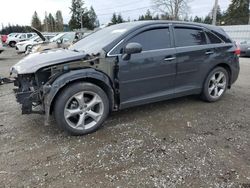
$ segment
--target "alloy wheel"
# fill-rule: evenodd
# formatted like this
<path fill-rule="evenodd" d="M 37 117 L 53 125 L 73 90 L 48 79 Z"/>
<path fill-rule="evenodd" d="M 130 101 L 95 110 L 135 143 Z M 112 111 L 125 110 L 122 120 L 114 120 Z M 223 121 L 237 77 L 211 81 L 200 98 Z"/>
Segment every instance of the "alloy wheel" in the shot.
<path fill-rule="evenodd" d="M 103 115 L 104 111 L 104 104 L 100 96 L 97 94 L 93 92 L 87 91 L 89 92 L 80 92 L 71 97 L 67 102 L 65 106 L 64 113 L 64 117 L 69 126 L 73 128 L 73 129 L 82 130 L 87 130 L 92 128 L 93 127 L 99 122 Z"/>
<path fill-rule="evenodd" d="M 225 74 L 221 71 L 214 73 L 211 78 L 209 82 L 208 92 L 211 98 L 212 97 L 213 99 L 217 99 L 221 97 L 222 96 L 226 89 L 227 83 L 227 79 Z"/>

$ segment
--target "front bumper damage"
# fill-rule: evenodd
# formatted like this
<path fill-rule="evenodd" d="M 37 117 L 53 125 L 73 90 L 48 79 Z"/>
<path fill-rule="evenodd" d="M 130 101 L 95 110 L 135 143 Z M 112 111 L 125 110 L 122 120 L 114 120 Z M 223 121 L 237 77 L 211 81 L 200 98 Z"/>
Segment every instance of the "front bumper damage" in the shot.
<path fill-rule="evenodd" d="M 20 79 L 21 78 L 15 78 L 14 85 L 17 88 L 13 89 L 16 97 L 17 102 L 21 105 L 22 114 L 44 114 L 44 108 L 41 102 L 40 97 L 40 92 L 35 87 L 31 85 L 31 80 L 29 80 L 29 77 L 24 78 Z"/>

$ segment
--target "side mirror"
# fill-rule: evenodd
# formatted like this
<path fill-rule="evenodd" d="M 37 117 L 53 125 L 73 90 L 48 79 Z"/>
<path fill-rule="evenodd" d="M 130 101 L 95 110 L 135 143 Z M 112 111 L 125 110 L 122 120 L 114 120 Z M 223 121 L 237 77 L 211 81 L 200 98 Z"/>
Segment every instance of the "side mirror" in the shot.
<path fill-rule="evenodd" d="M 125 48 L 124 51 L 124 55 L 122 56 L 123 60 L 128 60 L 130 59 L 132 54 L 134 54 L 141 53 L 142 51 L 142 45 L 138 43 L 128 43 Z"/>

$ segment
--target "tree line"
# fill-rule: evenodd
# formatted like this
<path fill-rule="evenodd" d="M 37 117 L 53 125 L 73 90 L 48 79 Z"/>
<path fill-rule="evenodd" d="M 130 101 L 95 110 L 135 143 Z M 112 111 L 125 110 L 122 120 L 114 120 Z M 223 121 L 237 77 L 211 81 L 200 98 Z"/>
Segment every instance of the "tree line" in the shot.
<path fill-rule="evenodd" d="M 54 16 L 50 13 L 48 15 L 46 11 L 45 13 L 45 17 L 42 22 L 38 15 L 36 11 L 34 13 L 32 17 L 31 26 L 35 28 L 40 31 L 47 32 L 62 32 L 64 29 L 63 18 L 62 13 L 59 9 Z"/>
<path fill-rule="evenodd" d="M 153 14 L 149 9 L 144 15 L 140 15 L 139 18 L 133 21 L 142 20 L 175 20 L 195 22 L 208 24 L 212 24 L 214 8 L 209 12 L 207 16 L 203 17 L 195 16 L 196 17 L 188 16 L 188 10 L 190 9 L 188 5 L 188 0 L 152 0 L 155 5 L 154 7 L 156 14 Z M 250 24 L 250 12 L 249 10 L 250 0 L 232 0 L 227 10 L 222 12 L 220 6 L 218 6 L 217 11 L 217 25 L 243 25 Z M 121 14 L 119 14 L 119 21 L 115 19 L 117 15 L 114 13 L 112 18 L 110 22 L 111 24 L 115 24 L 125 22 Z M 126 20 L 129 21 L 131 20 Z"/>
<path fill-rule="evenodd" d="M 55 15 L 45 13 L 45 18 L 41 21 L 36 11 L 34 13 L 31 20 L 31 26 L 41 31 L 46 32 L 60 32 L 65 30 L 65 26 L 69 28 L 69 30 L 75 30 L 85 28 L 92 30 L 100 26 L 98 18 L 96 12 L 92 6 L 88 9 L 85 5 L 84 0 L 72 0 L 70 9 L 71 13 L 71 18 L 68 24 L 64 24 L 62 13 L 59 9 Z M 180 20 L 211 24 L 213 19 L 212 13 L 213 9 L 209 12 L 207 16 L 203 17 L 196 16 L 194 17 L 189 16 L 189 12 L 190 8 L 188 4 L 189 0 L 151 0 L 154 5 L 153 11 L 147 10 L 145 14 L 139 16 L 138 19 L 132 21 L 142 20 Z M 241 25 L 250 24 L 250 16 L 249 8 L 250 0 L 232 0 L 227 10 L 223 12 L 219 6 L 217 12 L 217 25 Z M 2 29 L 0 32 L 2 34 L 8 34 L 14 32 L 30 32 L 31 30 L 28 26 L 10 25 L 6 26 L 6 27 L 2 25 Z M 109 25 L 112 25 L 131 21 L 130 19 L 125 20 L 121 13 L 113 13 Z"/>

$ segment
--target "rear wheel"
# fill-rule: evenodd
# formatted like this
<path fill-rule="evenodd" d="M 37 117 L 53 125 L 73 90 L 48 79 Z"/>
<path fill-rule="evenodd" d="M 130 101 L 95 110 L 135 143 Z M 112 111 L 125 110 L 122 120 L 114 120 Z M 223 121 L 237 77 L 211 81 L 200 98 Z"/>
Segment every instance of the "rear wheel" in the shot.
<path fill-rule="evenodd" d="M 215 102 L 221 99 L 225 93 L 227 89 L 229 81 L 229 75 L 227 71 L 227 70 L 222 67 L 218 67 L 211 71 L 206 80 L 204 86 L 202 96 L 203 99 L 209 102 Z"/>
<path fill-rule="evenodd" d="M 108 115 L 109 111 L 109 103 L 108 98 L 105 92 L 99 87 L 93 84 L 89 83 L 76 83 L 64 89 L 57 99 L 55 106 L 55 118 L 58 124 L 66 131 L 73 135 L 82 135 L 91 133 L 97 130 L 103 123 L 106 119 Z"/>

